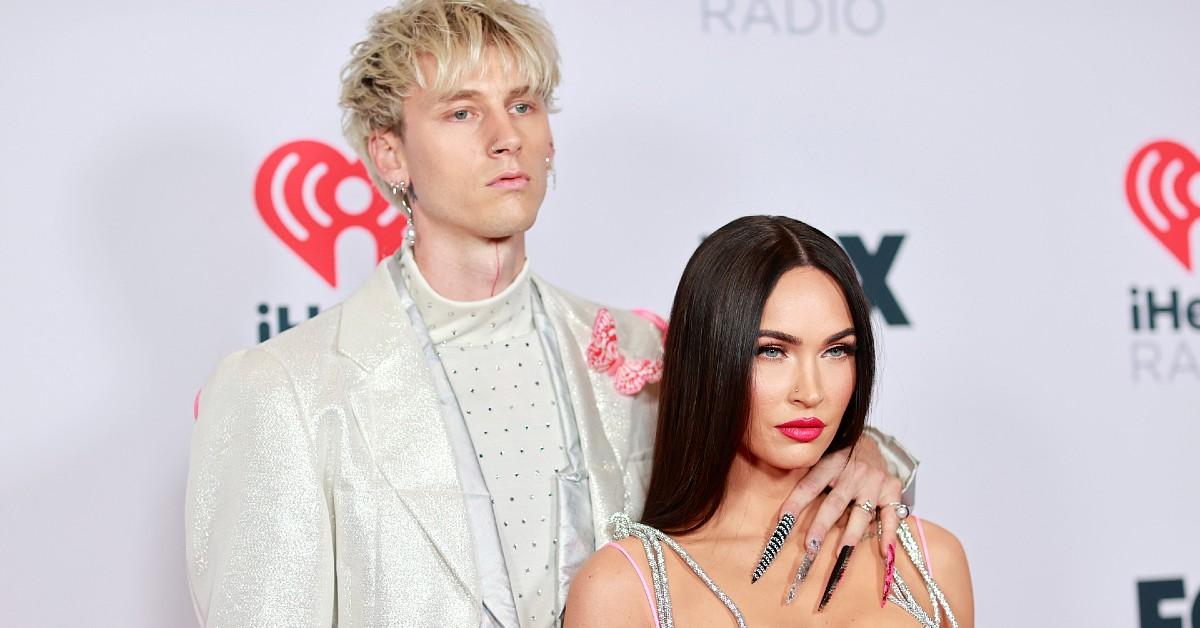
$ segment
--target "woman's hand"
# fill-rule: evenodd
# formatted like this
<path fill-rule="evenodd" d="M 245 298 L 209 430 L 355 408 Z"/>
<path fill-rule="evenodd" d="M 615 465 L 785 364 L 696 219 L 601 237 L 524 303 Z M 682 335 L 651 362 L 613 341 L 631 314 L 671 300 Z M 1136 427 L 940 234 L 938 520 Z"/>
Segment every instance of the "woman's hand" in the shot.
<path fill-rule="evenodd" d="M 899 519 L 896 508 L 888 505 L 900 503 L 902 488 L 900 480 L 888 474 L 886 464 L 874 440 L 864 435 L 859 440 L 852 454 L 849 448 L 827 454 L 805 475 L 785 501 L 779 514 L 791 513 L 796 516 L 817 499 L 821 500 L 815 516 L 802 537 L 808 558 L 802 564 L 803 573 L 821 547 L 827 543 L 826 534 L 853 504 L 847 524 L 835 547 L 835 554 L 844 546 L 856 546 L 878 514 L 882 521 L 881 555 L 886 559 L 888 545 L 895 547 Z M 870 503 L 870 512 L 859 505 Z M 807 580 L 807 572 L 797 575 Z M 828 494 L 823 494 L 827 488 L 831 489 Z"/>

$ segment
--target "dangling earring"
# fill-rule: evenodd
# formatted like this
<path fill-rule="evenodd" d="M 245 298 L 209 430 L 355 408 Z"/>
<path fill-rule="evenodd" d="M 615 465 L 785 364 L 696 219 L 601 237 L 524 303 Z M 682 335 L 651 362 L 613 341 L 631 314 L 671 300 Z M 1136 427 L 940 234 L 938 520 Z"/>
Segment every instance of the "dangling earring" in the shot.
<path fill-rule="evenodd" d="M 408 183 L 403 180 L 389 184 L 393 196 L 400 204 L 402 210 L 406 217 L 406 240 L 410 245 L 415 243 L 416 234 L 413 216 L 413 212 L 408 200 Z"/>
<path fill-rule="evenodd" d="M 551 189 L 556 189 L 556 173 L 554 168 L 550 157 L 546 157 L 545 161 L 547 169 L 547 174 L 551 185 Z"/>

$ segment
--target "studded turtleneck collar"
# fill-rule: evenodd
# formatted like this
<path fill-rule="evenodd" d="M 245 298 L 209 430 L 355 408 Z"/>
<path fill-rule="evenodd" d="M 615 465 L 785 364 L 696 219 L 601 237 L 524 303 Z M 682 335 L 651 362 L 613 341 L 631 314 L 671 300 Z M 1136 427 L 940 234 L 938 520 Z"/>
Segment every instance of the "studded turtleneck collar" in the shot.
<path fill-rule="evenodd" d="M 437 293 L 422 274 L 412 255 L 411 249 L 406 247 L 399 262 L 406 286 L 419 308 L 432 340 L 437 344 L 445 346 L 478 345 L 513 338 L 533 331 L 532 294 L 529 263 L 527 259 L 513 282 L 501 292 L 489 298 L 477 301 L 457 301 L 446 298 Z"/>

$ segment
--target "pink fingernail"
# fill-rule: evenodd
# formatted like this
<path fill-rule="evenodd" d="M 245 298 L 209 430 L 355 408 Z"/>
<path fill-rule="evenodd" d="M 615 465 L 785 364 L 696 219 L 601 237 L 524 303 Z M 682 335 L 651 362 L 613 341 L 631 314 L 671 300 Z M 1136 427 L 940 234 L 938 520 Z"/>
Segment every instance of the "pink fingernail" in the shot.
<path fill-rule="evenodd" d="M 887 547 L 887 556 L 885 573 L 885 577 L 883 585 L 883 594 L 881 600 L 880 608 L 884 608 L 894 579 L 894 568 L 895 558 L 894 545 L 889 543 Z"/>

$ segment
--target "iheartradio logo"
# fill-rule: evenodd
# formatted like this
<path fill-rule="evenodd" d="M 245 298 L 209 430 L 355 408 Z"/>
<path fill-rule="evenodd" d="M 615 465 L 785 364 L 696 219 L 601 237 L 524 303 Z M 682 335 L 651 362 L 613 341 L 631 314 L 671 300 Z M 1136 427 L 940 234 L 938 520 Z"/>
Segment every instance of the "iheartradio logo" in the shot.
<path fill-rule="evenodd" d="M 405 225 L 404 215 L 384 199 L 373 186 L 364 164 L 359 160 L 348 160 L 340 151 L 320 141 L 299 139 L 279 147 L 264 160 L 256 176 L 254 194 L 258 212 L 271 231 L 332 287 L 337 288 L 336 246 L 339 236 L 348 229 L 361 228 L 371 234 L 376 244 L 376 259 L 380 260 L 395 251 L 403 240 Z"/>
<path fill-rule="evenodd" d="M 1189 271 L 1193 270 L 1189 238 L 1192 227 L 1200 217 L 1200 160 L 1187 148 L 1176 142 L 1164 140 L 1154 142 L 1141 149 L 1130 162 L 1126 177 L 1126 194 L 1134 213 L 1145 228 Z"/>

